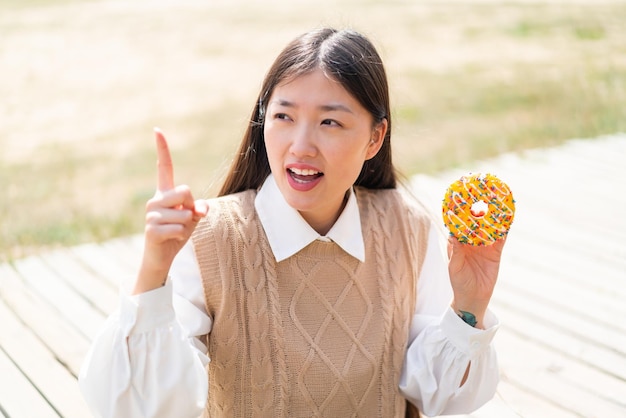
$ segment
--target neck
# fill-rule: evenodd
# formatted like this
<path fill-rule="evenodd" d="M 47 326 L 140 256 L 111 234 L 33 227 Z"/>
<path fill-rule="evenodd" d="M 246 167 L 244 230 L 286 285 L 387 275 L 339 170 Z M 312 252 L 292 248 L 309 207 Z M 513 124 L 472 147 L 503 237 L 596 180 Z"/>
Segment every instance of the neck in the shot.
<path fill-rule="evenodd" d="M 316 217 L 306 213 L 300 212 L 300 213 L 306 221 L 316 232 L 322 236 L 324 236 L 328 233 L 335 223 L 343 211 L 347 203 L 349 195 L 349 189 L 345 194 L 343 199 L 339 207 L 331 217 L 327 217 L 324 219 L 316 219 Z"/>

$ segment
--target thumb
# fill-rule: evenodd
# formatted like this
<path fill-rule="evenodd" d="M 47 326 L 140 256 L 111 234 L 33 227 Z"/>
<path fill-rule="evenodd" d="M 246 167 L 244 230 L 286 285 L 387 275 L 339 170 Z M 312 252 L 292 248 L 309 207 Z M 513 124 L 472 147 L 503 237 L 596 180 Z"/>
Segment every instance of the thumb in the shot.
<path fill-rule="evenodd" d="M 457 239 L 454 236 L 450 235 L 448 236 L 447 245 L 447 252 L 448 260 L 450 260 L 451 259 L 456 247 L 460 244 Z"/>
<path fill-rule="evenodd" d="M 204 217 L 208 214 L 209 208 L 208 203 L 203 199 L 199 199 L 201 200 L 196 200 L 194 206 L 193 221 L 198 223 L 200 219 Z"/>
<path fill-rule="evenodd" d="M 459 240 L 451 235 L 448 240 L 448 271 L 450 272 L 451 276 L 462 269 L 465 263 L 465 248 L 463 248 L 464 244 L 458 241 Z"/>

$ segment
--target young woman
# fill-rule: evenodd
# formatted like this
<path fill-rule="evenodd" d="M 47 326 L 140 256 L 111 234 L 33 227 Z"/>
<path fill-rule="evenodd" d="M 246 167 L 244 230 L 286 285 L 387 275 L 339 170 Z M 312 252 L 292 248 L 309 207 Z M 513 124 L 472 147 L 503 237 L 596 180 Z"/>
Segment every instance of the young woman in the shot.
<path fill-rule="evenodd" d="M 80 376 L 81 391 L 95 414 L 102 417 L 303 417 L 403 417 L 416 407 L 426 415 L 469 413 L 493 397 L 498 381 L 497 361 L 491 344 L 498 322 L 487 308 L 497 277 L 503 241 L 487 247 L 471 247 L 449 238 L 447 264 L 440 251 L 438 230 L 421 207 L 410 202 L 398 189 L 391 159 L 391 116 L 385 67 L 372 44 L 360 33 L 321 28 L 298 37 L 281 52 L 266 76 L 243 141 L 218 198 L 195 201 L 188 187 L 174 185 L 171 157 L 163 134 L 156 132 L 159 163 L 157 192 L 147 205 L 144 255 L 131 295 L 122 296 L 121 305 L 94 342 Z"/>

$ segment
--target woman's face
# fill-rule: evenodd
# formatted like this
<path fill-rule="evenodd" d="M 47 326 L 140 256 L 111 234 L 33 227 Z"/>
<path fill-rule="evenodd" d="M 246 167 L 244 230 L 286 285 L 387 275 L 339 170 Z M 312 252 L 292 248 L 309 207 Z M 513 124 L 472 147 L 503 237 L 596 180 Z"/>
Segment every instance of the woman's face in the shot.
<path fill-rule="evenodd" d="M 298 210 L 306 221 L 319 233 L 323 235 L 330 229 L 343 209 L 346 192 L 356 181 L 365 160 L 374 157 L 382 145 L 387 127 L 386 120 L 374 126 L 370 113 L 336 81 L 328 77 L 319 69 L 276 86 L 268 102 L 264 130 L 265 143 L 271 170 L 282 193 L 289 205 Z"/>

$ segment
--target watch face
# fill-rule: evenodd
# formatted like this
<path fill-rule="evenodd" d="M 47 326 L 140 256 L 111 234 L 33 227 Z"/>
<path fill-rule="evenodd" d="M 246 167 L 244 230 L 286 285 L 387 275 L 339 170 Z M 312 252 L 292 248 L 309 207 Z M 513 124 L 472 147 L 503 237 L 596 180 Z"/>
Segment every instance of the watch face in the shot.
<path fill-rule="evenodd" d="M 477 322 L 475 315 L 469 312 L 465 311 L 460 311 L 459 317 L 466 323 L 474 328 Z"/>

